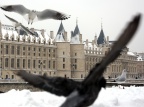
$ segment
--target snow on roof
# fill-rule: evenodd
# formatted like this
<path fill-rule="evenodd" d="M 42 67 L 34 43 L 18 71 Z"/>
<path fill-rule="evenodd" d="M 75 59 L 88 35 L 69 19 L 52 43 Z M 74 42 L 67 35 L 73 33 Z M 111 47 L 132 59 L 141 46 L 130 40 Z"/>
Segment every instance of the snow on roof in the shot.
<path fill-rule="evenodd" d="M 59 35 L 58 33 L 55 39 L 56 42 L 64 42 L 64 40 L 63 33 L 59 33 Z"/>
<path fill-rule="evenodd" d="M 138 55 L 137 60 L 138 61 L 144 61 L 141 55 Z"/>
<path fill-rule="evenodd" d="M 92 42 L 89 42 L 87 45 L 84 41 L 85 46 L 84 44 L 85 49 L 92 49 L 93 47 L 94 50 L 99 48 L 99 46 L 98 48 L 96 44 L 93 45 Z"/>
<path fill-rule="evenodd" d="M 14 39 L 15 40 L 17 40 L 18 37 L 21 41 L 25 38 L 26 42 L 27 40 L 31 40 L 32 43 L 34 39 L 35 40 L 37 41 L 35 42 L 41 41 L 42 44 L 44 41 L 47 43 L 50 41 L 52 44 L 53 39 L 51 38 L 50 37 L 46 31 L 45 32 L 44 30 L 42 35 L 42 30 L 36 30 L 35 28 L 34 32 L 39 36 L 37 37 L 29 34 L 27 35 L 19 35 L 19 32 L 15 30 L 15 28 L 11 26 L 7 25 L 2 25 L 2 39 L 6 39 L 4 38 L 8 37 L 8 39 L 11 39 L 12 36 Z"/>
<path fill-rule="evenodd" d="M 71 37 L 71 43 L 74 44 L 80 44 L 79 35 L 79 34 L 76 35 Z"/>
<path fill-rule="evenodd" d="M 127 52 L 127 54 L 133 56 L 137 56 L 132 52 Z"/>

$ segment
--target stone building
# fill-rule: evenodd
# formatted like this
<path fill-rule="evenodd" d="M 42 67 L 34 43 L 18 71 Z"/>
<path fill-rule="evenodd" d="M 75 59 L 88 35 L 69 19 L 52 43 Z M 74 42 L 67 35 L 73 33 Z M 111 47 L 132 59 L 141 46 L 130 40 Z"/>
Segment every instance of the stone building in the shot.
<path fill-rule="evenodd" d="M 144 77 L 144 53 L 136 53 L 137 57 L 137 68 L 138 74 L 137 79 L 143 79 Z"/>
<path fill-rule="evenodd" d="M 3 79 L 8 79 L 8 78 L 12 80 L 18 79 L 20 78 L 15 75 L 14 76 L 13 70 L 18 70 L 22 69 L 26 70 L 30 73 L 38 74 L 40 75 L 55 76 L 59 76 L 67 78 L 77 79 L 81 79 L 85 78 L 88 74 L 90 70 L 95 64 L 100 62 L 108 52 L 109 51 L 110 51 L 114 41 L 109 41 L 109 37 L 105 37 L 104 32 L 102 28 L 98 37 L 96 35 L 92 41 L 87 40 L 83 41 L 82 36 L 77 23 L 73 32 L 72 30 L 70 40 L 69 40 L 67 33 L 64 28 L 62 22 L 61 22 L 57 33 L 55 36 L 53 31 L 50 31 L 50 35 L 48 35 L 45 30 L 30 29 L 38 35 L 36 36 L 28 35 L 22 30 L 16 31 L 12 26 L 6 25 L 0 23 L 0 44 L 1 48 L 0 49 L 1 53 L 0 54 L 1 60 L 0 69 L 1 67 L 0 77 Z M 104 75 L 107 79 L 109 77 L 114 78 L 121 74 L 122 70 L 125 68 L 129 70 L 128 76 L 129 78 L 133 78 L 137 76 L 136 60 L 137 56 L 129 54 L 128 49 L 129 48 L 125 47 L 122 52 L 120 57 L 108 66 Z"/>

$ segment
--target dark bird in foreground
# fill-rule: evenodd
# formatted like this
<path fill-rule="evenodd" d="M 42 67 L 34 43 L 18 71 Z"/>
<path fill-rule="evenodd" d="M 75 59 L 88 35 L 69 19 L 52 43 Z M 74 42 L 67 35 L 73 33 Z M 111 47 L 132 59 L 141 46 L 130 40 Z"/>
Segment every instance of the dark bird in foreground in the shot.
<path fill-rule="evenodd" d="M 97 98 L 100 91 L 102 87 L 105 88 L 106 86 L 106 81 L 104 77 L 103 76 L 104 70 L 106 69 L 107 65 L 114 61 L 120 54 L 122 50 L 131 39 L 134 35 L 138 27 L 140 20 L 140 15 L 138 15 L 134 17 L 134 18 L 128 25 L 124 31 L 120 36 L 116 42 L 112 47 L 111 51 L 106 55 L 100 63 L 95 65 L 90 71 L 88 76 L 81 82 L 75 81 L 71 79 L 68 79 L 60 77 L 49 77 L 31 74 L 30 74 L 23 70 L 17 71 L 15 71 L 16 74 L 20 76 L 26 81 L 30 84 L 34 86 L 49 92 L 53 94 L 55 94 L 59 96 L 63 95 L 63 96 L 67 97 L 67 98 L 63 104 L 59 107 L 86 107 L 92 105 Z"/>
<path fill-rule="evenodd" d="M 4 16 L 6 17 L 11 21 L 13 22 L 15 29 L 19 28 L 17 27 L 21 27 L 26 33 L 31 35 L 35 35 L 35 33 L 34 33 L 27 28 L 19 22 L 14 19 L 9 17 L 6 15 Z"/>
<path fill-rule="evenodd" d="M 50 19 L 61 20 L 65 20 L 71 17 L 69 16 L 71 15 L 68 15 L 64 13 L 49 9 L 45 9 L 45 10 L 39 12 L 34 10 L 30 10 L 25 7 L 22 5 L 9 5 L 5 6 L 1 6 L 1 9 L 6 10 L 4 11 L 15 12 L 23 16 L 24 16 L 24 19 L 25 17 L 27 21 L 28 19 L 28 24 L 30 23 L 32 24 L 35 19 L 41 20 Z"/>

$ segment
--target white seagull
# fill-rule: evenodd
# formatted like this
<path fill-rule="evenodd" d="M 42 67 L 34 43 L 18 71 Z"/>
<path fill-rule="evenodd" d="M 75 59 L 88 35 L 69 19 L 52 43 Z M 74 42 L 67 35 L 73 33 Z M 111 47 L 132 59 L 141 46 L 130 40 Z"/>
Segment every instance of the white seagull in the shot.
<path fill-rule="evenodd" d="M 20 23 L 14 19 L 9 17 L 6 15 L 4 16 L 6 17 L 11 21 L 13 22 L 13 25 L 15 28 L 16 29 L 20 27 L 28 34 L 32 35 L 36 35 L 34 33 L 24 26 Z"/>
<path fill-rule="evenodd" d="M 31 23 L 31 25 L 36 18 L 39 20 L 51 19 L 60 20 L 65 20 L 71 17 L 69 16 L 71 15 L 64 14 L 64 13 L 49 9 L 45 9 L 45 10 L 39 12 L 34 10 L 30 10 L 25 7 L 22 5 L 9 5 L 5 6 L 1 6 L 0 8 L 6 11 L 13 12 L 15 12 L 25 17 L 26 16 L 27 16 L 28 22 L 28 24 Z"/>
<path fill-rule="evenodd" d="M 128 71 L 125 69 L 123 69 L 122 74 L 115 79 L 116 82 L 125 82 L 127 78 L 126 76 Z"/>

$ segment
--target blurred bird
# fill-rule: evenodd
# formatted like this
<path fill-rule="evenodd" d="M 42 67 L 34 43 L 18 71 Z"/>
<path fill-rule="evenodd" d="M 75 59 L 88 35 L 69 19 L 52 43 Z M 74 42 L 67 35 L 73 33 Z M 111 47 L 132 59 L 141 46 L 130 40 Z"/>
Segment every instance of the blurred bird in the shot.
<path fill-rule="evenodd" d="M 35 35 L 35 33 L 34 33 L 24 26 L 20 23 L 14 19 L 9 17 L 6 15 L 4 16 L 6 17 L 11 21 L 13 22 L 13 26 L 14 26 L 16 30 L 18 27 L 21 27 L 26 33 L 31 35 Z"/>
<path fill-rule="evenodd" d="M 123 47 L 129 42 L 135 33 L 138 27 L 140 20 L 140 15 L 136 15 L 133 20 L 129 23 L 127 27 L 112 47 L 111 51 L 106 55 L 100 63 L 95 65 L 90 71 L 87 77 L 81 82 L 70 79 L 59 77 L 51 77 L 36 75 L 27 73 L 25 70 L 14 71 L 16 74 L 20 76 L 26 81 L 30 84 L 34 86 L 49 92 L 55 94 L 59 96 L 62 95 L 67 97 L 67 98 L 63 104 L 59 107 L 86 107 L 92 105 L 97 98 L 101 89 L 101 88 L 105 88 L 106 84 L 106 81 L 104 77 L 103 78 L 103 74 L 107 66 L 111 63 L 119 56 L 122 51 Z"/>
<path fill-rule="evenodd" d="M 125 82 L 126 81 L 126 77 L 127 71 L 126 69 L 123 69 L 122 74 L 115 79 L 116 82 Z"/>
<path fill-rule="evenodd" d="M 39 12 L 34 10 L 30 10 L 25 7 L 22 5 L 8 5 L 6 6 L 1 6 L 1 10 L 2 9 L 6 11 L 13 12 L 15 12 L 23 16 L 24 16 L 24 19 L 25 17 L 27 21 L 28 19 L 28 24 L 32 23 L 30 24 L 32 24 L 35 19 L 41 20 L 50 19 L 61 20 L 65 20 L 71 17 L 69 16 L 71 15 L 64 14 L 64 13 L 49 9 L 45 9 L 45 10 Z"/>

